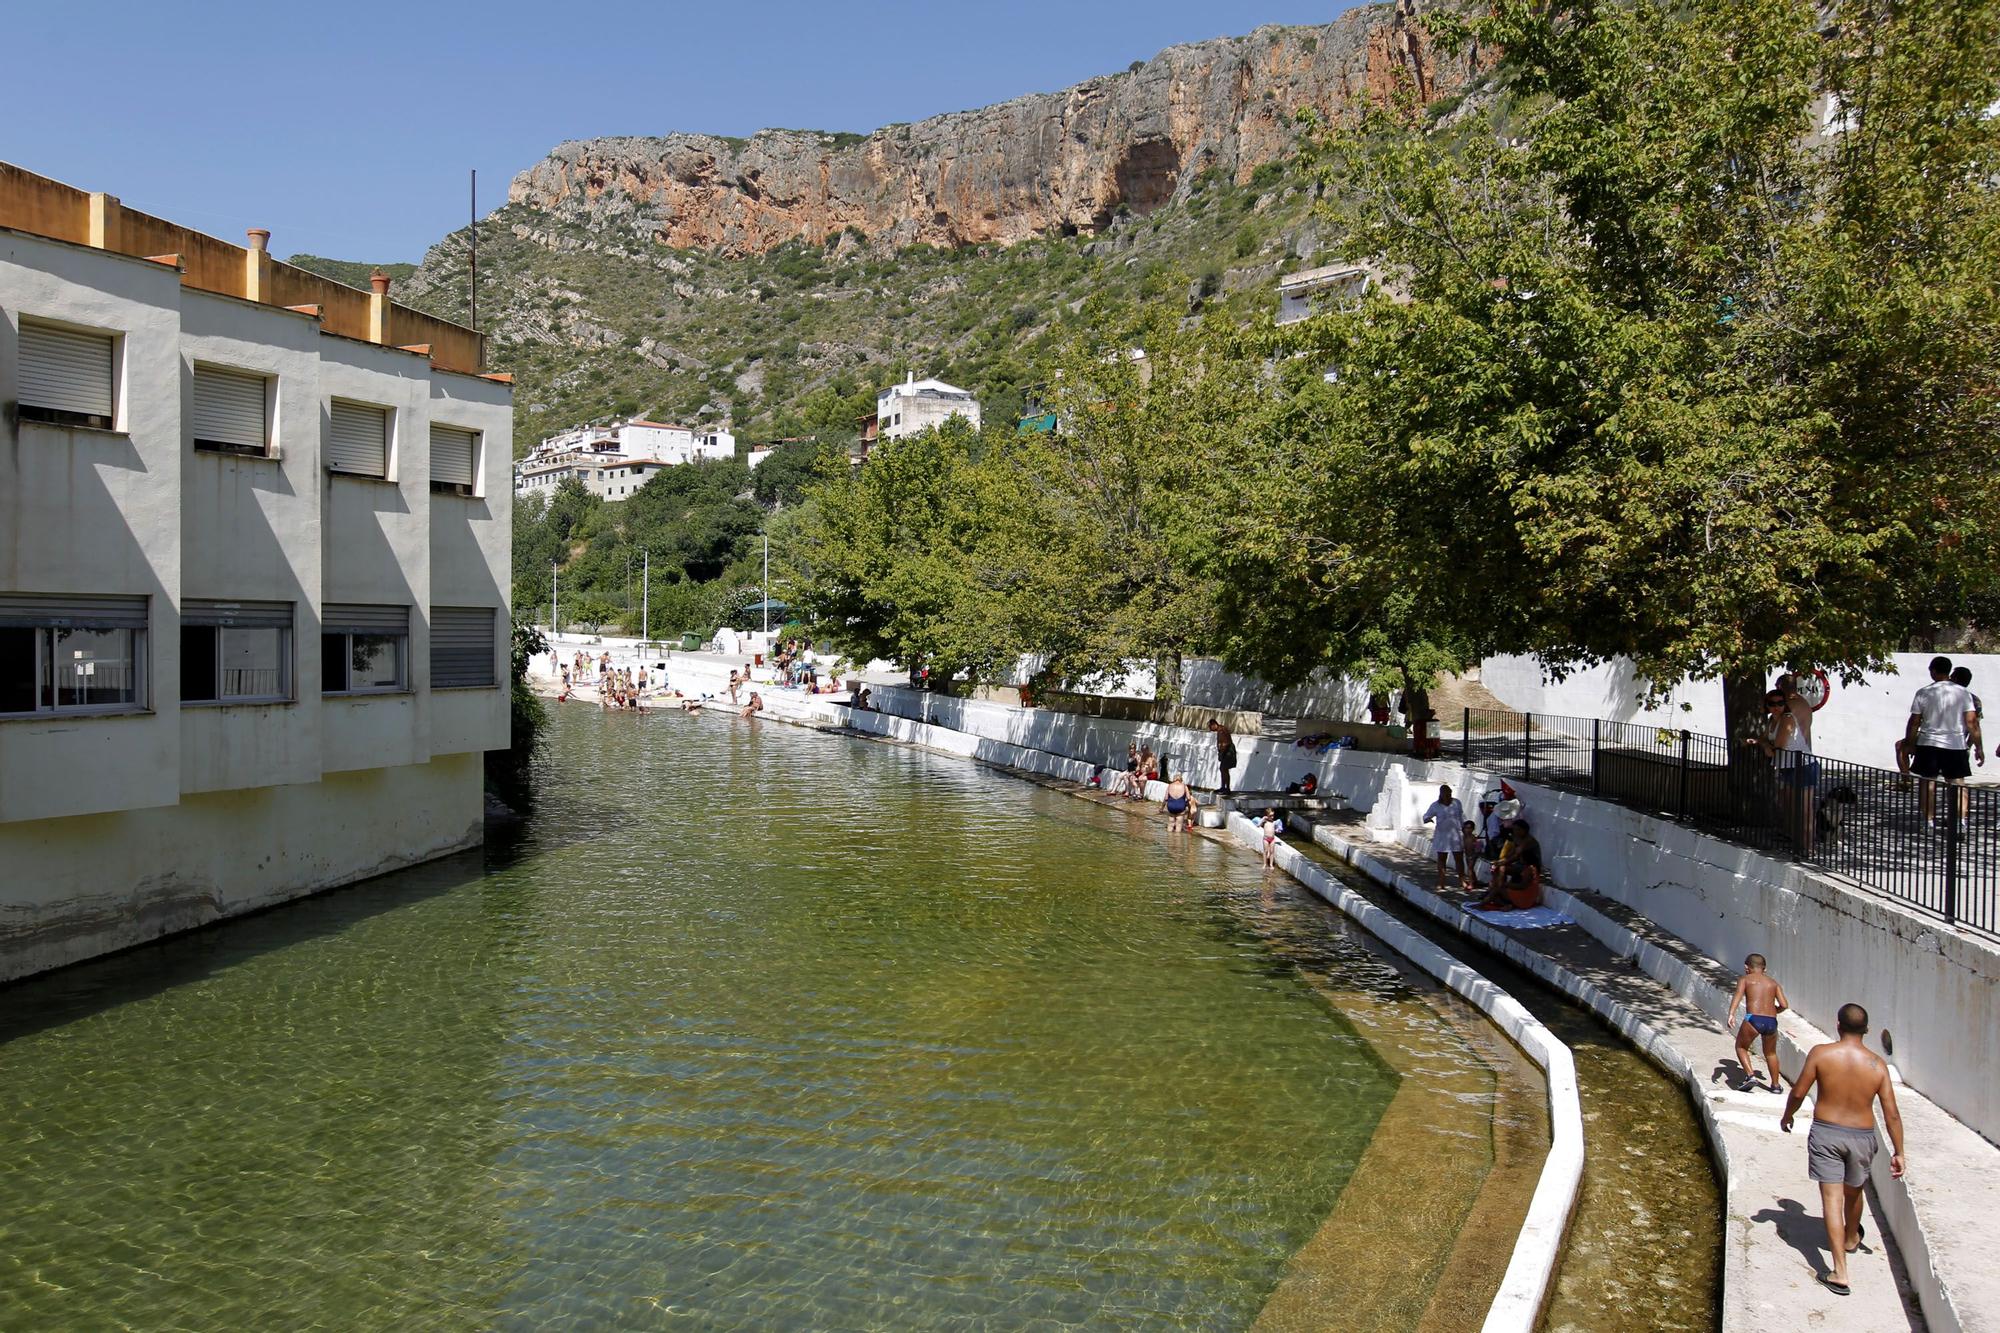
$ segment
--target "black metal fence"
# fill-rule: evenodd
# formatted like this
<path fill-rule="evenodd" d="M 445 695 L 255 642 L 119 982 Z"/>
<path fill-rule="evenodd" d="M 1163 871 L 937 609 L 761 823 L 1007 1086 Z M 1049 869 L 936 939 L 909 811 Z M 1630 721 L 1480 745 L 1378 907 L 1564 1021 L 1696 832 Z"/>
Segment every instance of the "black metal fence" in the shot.
<path fill-rule="evenodd" d="M 1464 709 L 1459 736 L 1441 735 L 1444 754 L 1538 785 L 1579 792 L 1674 820 L 1718 837 L 1837 874 L 1907 906 L 1983 934 L 2000 936 L 2000 788 L 1929 783 L 1894 771 L 1811 756 L 1804 765 L 1778 767 L 1761 747 L 1680 729 L 1496 710 Z"/>

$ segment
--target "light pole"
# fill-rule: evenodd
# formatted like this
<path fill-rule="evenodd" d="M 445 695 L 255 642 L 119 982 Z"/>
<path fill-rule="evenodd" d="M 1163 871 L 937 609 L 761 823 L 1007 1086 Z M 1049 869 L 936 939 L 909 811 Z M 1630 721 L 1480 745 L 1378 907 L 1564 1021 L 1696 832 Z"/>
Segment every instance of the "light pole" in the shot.
<path fill-rule="evenodd" d="M 559 632 L 558 603 L 558 589 L 557 585 L 558 571 L 557 561 L 551 559 L 551 634 L 552 640 Z"/>
<path fill-rule="evenodd" d="M 762 581 L 763 631 L 768 637 L 769 629 L 770 601 L 769 594 L 769 543 L 768 528 L 763 534 L 763 577 Z"/>
<path fill-rule="evenodd" d="M 642 644 L 650 640 L 649 597 L 649 552 L 647 548 L 642 548 L 642 629 L 641 638 Z"/>

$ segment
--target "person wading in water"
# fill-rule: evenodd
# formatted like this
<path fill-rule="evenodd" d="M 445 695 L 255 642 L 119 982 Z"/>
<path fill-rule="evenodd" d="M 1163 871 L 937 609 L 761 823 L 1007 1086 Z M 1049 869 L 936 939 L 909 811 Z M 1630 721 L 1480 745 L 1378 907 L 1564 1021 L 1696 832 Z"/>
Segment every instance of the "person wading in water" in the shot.
<path fill-rule="evenodd" d="M 1183 777 L 1175 776 L 1168 781 L 1161 807 L 1168 817 L 1168 829 L 1169 833 L 1185 831 L 1191 827 L 1198 805 Z"/>

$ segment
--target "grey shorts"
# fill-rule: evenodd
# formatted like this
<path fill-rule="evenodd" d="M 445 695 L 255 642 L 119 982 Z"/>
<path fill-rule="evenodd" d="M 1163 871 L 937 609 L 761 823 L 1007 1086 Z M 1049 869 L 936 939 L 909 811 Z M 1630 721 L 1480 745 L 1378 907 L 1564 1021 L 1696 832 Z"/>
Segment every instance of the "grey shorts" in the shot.
<path fill-rule="evenodd" d="M 1843 1184 L 1849 1188 L 1859 1188 L 1865 1184 L 1878 1146 L 1878 1138 L 1875 1129 L 1858 1129 L 1814 1121 L 1807 1138 L 1809 1176 L 1814 1182 Z"/>

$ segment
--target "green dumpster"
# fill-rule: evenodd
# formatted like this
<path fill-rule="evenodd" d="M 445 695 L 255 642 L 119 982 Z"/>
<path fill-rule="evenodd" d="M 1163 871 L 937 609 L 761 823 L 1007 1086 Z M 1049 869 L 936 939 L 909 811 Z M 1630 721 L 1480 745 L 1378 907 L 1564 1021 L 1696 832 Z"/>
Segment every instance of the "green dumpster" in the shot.
<path fill-rule="evenodd" d="M 685 633 L 680 636 L 680 650 L 689 652 L 698 651 L 702 645 L 701 635 L 694 633 Z"/>

